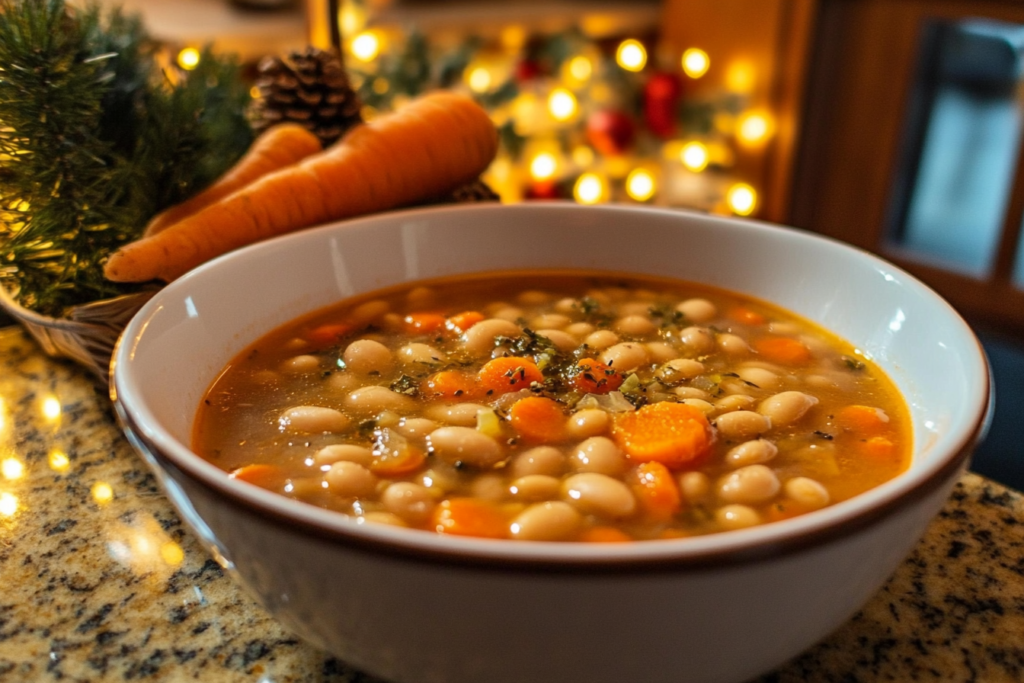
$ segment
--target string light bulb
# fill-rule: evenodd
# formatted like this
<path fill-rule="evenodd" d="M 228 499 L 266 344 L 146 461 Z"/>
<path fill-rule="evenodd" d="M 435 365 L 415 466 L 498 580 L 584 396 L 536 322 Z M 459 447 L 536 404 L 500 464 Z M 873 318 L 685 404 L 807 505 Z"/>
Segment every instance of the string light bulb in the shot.
<path fill-rule="evenodd" d="M 108 503 L 112 500 L 114 496 L 112 487 L 107 482 L 96 482 L 91 489 L 91 495 L 96 502 L 102 504 Z"/>
<path fill-rule="evenodd" d="M 200 51 L 193 47 L 188 47 L 183 49 L 178 53 L 177 62 L 180 67 L 185 70 L 193 70 L 199 65 L 201 58 Z"/>
<path fill-rule="evenodd" d="M 726 200 L 729 207 L 735 214 L 742 216 L 748 216 L 753 213 L 756 206 L 757 198 L 757 194 L 754 188 L 748 184 L 744 183 L 737 183 L 730 187 L 726 196 Z"/>
<path fill-rule="evenodd" d="M 645 169 L 635 169 L 627 175 L 625 187 L 627 194 L 636 201 L 641 202 L 647 201 L 654 196 L 656 189 L 656 183 L 653 175 Z"/>
<path fill-rule="evenodd" d="M 605 182 L 598 174 L 592 173 L 583 173 L 577 180 L 574 186 L 573 193 L 575 199 L 578 203 L 590 205 L 598 203 L 604 200 L 607 195 L 607 190 Z"/>
<path fill-rule="evenodd" d="M 542 152 L 533 157 L 530 163 L 530 174 L 533 179 L 539 181 L 544 180 L 548 180 L 554 177 L 557 170 L 557 161 L 552 153 Z"/>
<path fill-rule="evenodd" d="M 68 468 L 70 463 L 68 455 L 63 450 L 55 449 L 48 454 L 48 461 L 49 467 L 55 471 L 62 471 Z"/>
<path fill-rule="evenodd" d="M 362 62 L 369 62 L 375 59 L 380 53 L 380 40 L 376 34 L 370 31 L 364 31 L 353 38 L 350 48 L 352 55 Z"/>
<path fill-rule="evenodd" d="M 638 72 L 642 70 L 646 64 L 647 60 L 647 53 L 642 43 L 634 39 L 626 39 L 619 44 L 616 53 L 616 61 L 619 66 L 627 71 Z"/>
<path fill-rule="evenodd" d="M 680 159 L 684 166 L 691 171 L 698 172 L 702 171 L 707 167 L 709 160 L 709 153 L 707 147 L 702 143 L 698 141 L 692 141 L 684 145 L 680 153 Z"/>
<path fill-rule="evenodd" d="M 590 78 L 593 72 L 593 65 L 591 61 L 588 57 L 581 55 L 577 55 L 568 62 L 568 72 L 571 77 L 577 81 L 584 82 Z"/>
<path fill-rule="evenodd" d="M 682 55 L 681 61 L 682 69 L 686 75 L 693 79 L 697 79 L 706 74 L 710 66 L 710 60 L 708 54 L 704 51 L 698 48 L 688 48 Z"/>
<path fill-rule="evenodd" d="M 574 95 L 568 90 L 564 88 L 556 88 L 550 94 L 548 100 L 548 109 L 554 119 L 561 122 L 569 121 L 576 113 L 578 109 L 577 101 Z"/>
<path fill-rule="evenodd" d="M 24 474 L 25 467 L 21 461 L 14 457 L 9 457 L 0 462 L 0 471 L 5 479 L 10 480 L 20 479 Z"/>
<path fill-rule="evenodd" d="M 737 127 L 737 135 L 741 142 L 752 145 L 760 143 L 766 140 L 771 135 L 773 126 L 771 118 L 766 114 L 762 112 L 749 112 L 740 117 Z"/>
<path fill-rule="evenodd" d="M 12 494 L 4 492 L 5 493 L 0 494 L 0 516 L 11 517 L 15 515 L 18 510 L 19 504 L 18 498 Z"/>
<path fill-rule="evenodd" d="M 490 71 L 482 66 L 477 66 L 469 70 L 466 80 L 467 84 L 472 91 L 476 93 L 485 93 L 490 89 L 492 82 L 492 77 Z"/>

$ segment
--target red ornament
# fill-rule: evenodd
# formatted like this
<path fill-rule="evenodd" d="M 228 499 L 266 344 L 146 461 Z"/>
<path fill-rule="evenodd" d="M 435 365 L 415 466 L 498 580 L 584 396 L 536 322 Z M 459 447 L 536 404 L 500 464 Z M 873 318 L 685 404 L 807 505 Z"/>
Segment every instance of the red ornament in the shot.
<path fill-rule="evenodd" d="M 649 130 L 657 136 L 664 139 L 673 136 L 677 127 L 676 115 L 677 105 L 682 93 L 682 80 L 673 73 L 659 72 L 652 75 L 644 86 L 644 119 Z"/>
<path fill-rule="evenodd" d="M 552 200 L 560 198 L 560 194 L 558 186 L 556 182 L 548 180 L 542 181 L 535 181 L 526 189 L 525 196 L 526 200 Z"/>
<path fill-rule="evenodd" d="M 519 83 L 523 83 L 537 78 L 542 75 L 543 71 L 542 67 L 536 60 L 528 59 L 522 59 L 516 64 L 515 71 L 515 80 Z"/>
<path fill-rule="evenodd" d="M 618 156 L 627 152 L 631 147 L 635 138 L 635 125 L 631 117 L 624 112 L 613 110 L 602 110 L 594 113 L 588 118 L 586 125 L 586 136 L 591 145 L 602 154 L 606 156 Z"/>

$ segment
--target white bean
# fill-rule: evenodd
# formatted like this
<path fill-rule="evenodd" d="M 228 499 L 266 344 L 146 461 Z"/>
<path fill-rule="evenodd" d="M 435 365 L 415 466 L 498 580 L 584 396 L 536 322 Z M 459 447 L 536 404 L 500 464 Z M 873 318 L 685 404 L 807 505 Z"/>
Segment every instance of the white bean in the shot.
<path fill-rule="evenodd" d="M 658 327 L 647 316 L 639 315 L 628 315 L 618 319 L 614 324 L 616 331 L 621 334 L 634 337 L 647 335 L 654 331 Z"/>
<path fill-rule="evenodd" d="M 677 358 L 666 362 L 658 369 L 656 374 L 661 380 L 671 383 L 692 379 L 704 373 L 705 367 L 703 363 L 692 359 Z"/>
<path fill-rule="evenodd" d="M 530 321 L 530 325 L 534 330 L 545 329 L 550 329 L 561 330 L 571 323 L 571 319 L 566 315 L 557 313 L 547 313 L 535 317 Z"/>
<path fill-rule="evenodd" d="M 581 322 L 569 324 L 565 329 L 566 332 L 578 338 L 585 338 L 595 330 L 594 326 L 589 323 Z"/>
<path fill-rule="evenodd" d="M 342 358 L 347 369 L 355 373 L 363 375 L 372 373 L 383 374 L 389 371 L 394 366 L 394 359 L 390 350 L 384 345 L 376 341 L 365 339 L 361 339 L 352 342 L 344 350 Z"/>
<path fill-rule="evenodd" d="M 606 349 L 600 355 L 601 361 L 619 372 L 630 372 L 649 362 L 649 353 L 643 344 L 632 342 L 623 342 Z"/>
<path fill-rule="evenodd" d="M 317 371 L 320 367 L 320 360 L 317 356 L 303 354 L 292 357 L 282 362 L 280 370 L 285 373 L 294 375 Z"/>
<path fill-rule="evenodd" d="M 562 497 L 582 512 L 610 518 L 624 518 L 634 514 L 637 505 L 635 497 L 627 485 L 620 481 L 604 474 L 592 472 L 573 474 L 562 482 Z"/>
<path fill-rule="evenodd" d="M 693 298 L 682 302 L 676 306 L 676 310 L 682 313 L 685 317 L 687 321 L 698 324 L 702 324 L 711 320 L 717 315 L 717 310 L 714 304 L 705 299 L 697 298 Z"/>
<path fill-rule="evenodd" d="M 350 312 L 348 318 L 354 323 L 358 325 L 368 323 L 382 316 L 390 310 L 390 306 L 386 301 L 380 300 L 374 300 L 364 303 L 358 306 Z"/>
<path fill-rule="evenodd" d="M 545 475 L 556 476 L 561 474 L 565 467 L 565 457 L 559 449 L 551 446 L 540 446 L 518 453 L 512 460 L 510 470 L 513 477 L 518 478 L 533 475 Z"/>
<path fill-rule="evenodd" d="M 679 475 L 678 482 L 681 492 L 686 499 L 692 503 L 698 503 L 707 499 L 711 492 L 711 483 L 709 477 L 704 473 L 697 471 L 689 471 Z"/>
<path fill-rule="evenodd" d="M 680 358 L 680 353 L 676 348 L 665 342 L 655 341 L 657 342 L 648 342 L 646 346 L 653 362 L 658 363 L 664 363 Z"/>
<path fill-rule="evenodd" d="M 584 409 L 573 414 L 567 419 L 566 431 L 571 438 L 578 439 L 583 439 L 605 433 L 610 425 L 611 419 L 608 413 L 600 409 Z"/>
<path fill-rule="evenodd" d="M 755 526 L 761 523 L 760 515 L 753 509 L 745 505 L 736 504 L 732 504 L 721 507 L 715 511 L 715 519 L 719 526 L 724 530 L 736 530 Z"/>
<path fill-rule="evenodd" d="M 396 426 L 396 430 L 403 436 L 413 439 L 424 437 L 440 426 L 435 421 L 425 418 L 402 418 Z"/>
<path fill-rule="evenodd" d="M 651 304 L 643 301 L 636 301 L 632 302 L 627 302 L 617 305 L 618 316 L 623 317 L 635 315 L 648 316 L 651 308 Z"/>
<path fill-rule="evenodd" d="M 576 312 L 579 308 L 580 303 L 577 299 L 571 298 L 563 298 L 556 302 L 553 307 L 555 311 L 565 314 L 571 314 Z"/>
<path fill-rule="evenodd" d="M 816 480 L 805 477 L 796 477 L 787 481 L 784 486 L 784 490 L 787 497 L 800 504 L 812 509 L 817 509 L 828 505 L 830 501 L 830 495 L 827 489 Z"/>
<path fill-rule="evenodd" d="M 706 416 L 715 412 L 715 406 L 707 401 L 697 398 L 685 398 L 680 401 L 680 403 L 694 407 L 702 411 Z"/>
<path fill-rule="evenodd" d="M 313 433 L 341 432 L 347 429 L 351 424 L 351 419 L 336 409 L 318 406 L 295 406 L 285 410 L 278 419 L 279 428 L 283 431 Z"/>
<path fill-rule="evenodd" d="M 755 399 L 744 394 L 732 394 L 715 401 L 715 409 L 722 413 L 749 409 L 753 407 L 755 403 Z"/>
<path fill-rule="evenodd" d="M 555 541 L 568 540 L 574 536 L 582 524 L 582 517 L 570 504 L 559 501 L 549 501 L 532 505 L 515 517 L 510 526 L 510 534 L 513 539 L 535 541 Z"/>
<path fill-rule="evenodd" d="M 732 467 L 739 467 L 767 462 L 774 458 L 777 454 L 778 450 L 774 443 L 763 439 L 758 439 L 745 442 L 734 447 L 725 454 L 725 463 Z"/>
<path fill-rule="evenodd" d="M 333 463 L 325 475 L 330 491 L 337 495 L 344 497 L 358 497 L 369 496 L 375 492 L 377 484 L 377 477 L 366 467 L 357 463 L 343 460 Z"/>
<path fill-rule="evenodd" d="M 599 351 L 612 347 L 620 341 L 618 335 L 611 331 L 612 330 L 597 330 L 586 336 L 584 343 L 592 349 Z"/>
<path fill-rule="evenodd" d="M 365 512 L 356 519 L 361 522 L 365 521 L 377 524 L 385 524 L 390 526 L 405 527 L 409 526 L 400 517 L 388 511 L 374 510 Z"/>
<path fill-rule="evenodd" d="M 373 459 L 373 454 L 370 448 L 353 444 L 331 444 L 318 450 L 314 456 L 315 463 L 320 466 L 331 465 L 336 462 L 343 461 L 354 462 L 364 466 L 369 466 Z"/>
<path fill-rule="evenodd" d="M 403 413 L 411 411 L 416 405 L 414 399 L 381 386 L 366 386 L 353 391 L 346 396 L 343 402 L 345 407 L 355 413 L 363 415 L 372 415 L 387 410 Z"/>
<path fill-rule="evenodd" d="M 718 484 L 718 496 L 727 503 L 734 503 L 755 505 L 769 501 L 777 495 L 781 487 L 778 478 L 771 469 L 761 464 L 755 464 L 742 467 L 725 476 Z"/>
<path fill-rule="evenodd" d="M 520 308 L 512 306 L 509 306 L 498 310 L 493 314 L 493 318 L 509 321 L 514 323 L 525 317 L 525 312 Z"/>
<path fill-rule="evenodd" d="M 705 391 L 695 387 L 681 386 L 683 387 L 676 387 L 671 390 L 673 394 L 685 399 L 690 398 L 702 400 L 706 402 L 710 401 L 711 397 L 709 393 Z"/>
<path fill-rule="evenodd" d="M 436 290 L 421 285 L 410 290 L 406 296 L 406 301 L 409 307 L 414 310 L 423 310 L 436 306 L 437 296 Z"/>
<path fill-rule="evenodd" d="M 474 427 L 477 423 L 477 414 L 483 410 L 490 410 L 487 406 L 474 403 L 459 403 L 455 404 L 435 404 L 429 407 L 424 413 L 426 417 L 440 423 L 469 427 Z"/>
<path fill-rule="evenodd" d="M 427 438 L 430 449 L 442 460 L 450 464 L 462 463 L 477 467 L 492 467 L 505 457 L 504 449 L 496 440 L 470 427 L 456 426 L 446 426 L 433 431 Z"/>
<path fill-rule="evenodd" d="M 771 429 L 771 422 L 769 418 L 752 411 L 739 410 L 719 415 L 715 420 L 715 425 L 719 433 L 723 438 L 733 441 L 746 440 L 757 437 Z"/>
<path fill-rule="evenodd" d="M 465 349 L 473 355 L 479 357 L 489 355 L 495 345 L 495 338 L 501 336 L 513 338 L 521 336 L 522 331 L 515 323 L 505 320 L 491 318 L 477 323 L 467 330 L 463 336 Z"/>
<path fill-rule="evenodd" d="M 603 436 L 594 436 L 583 441 L 576 447 L 568 459 L 576 472 L 593 472 L 612 476 L 616 476 L 627 470 L 628 462 L 624 453 L 611 439 Z"/>
<path fill-rule="evenodd" d="M 552 342 L 558 349 L 564 352 L 572 352 L 579 344 L 577 338 L 570 334 L 562 330 L 545 328 L 536 330 L 536 333 Z"/>
<path fill-rule="evenodd" d="M 406 365 L 413 365 L 432 366 L 444 363 L 447 359 L 447 355 L 443 352 L 427 344 L 421 343 L 411 343 L 403 346 L 398 350 L 397 354 L 400 361 Z"/>
<path fill-rule="evenodd" d="M 561 482 L 558 478 L 546 475 L 536 474 L 521 477 L 512 481 L 508 490 L 516 499 L 531 500 L 548 500 L 557 496 L 560 490 Z"/>
<path fill-rule="evenodd" d="M 509 493 L 508 489 L 503 478 L 495 474 L 484 474 L 473 478 L 470 484 L 469 491 L 470 496 L 474 498 L 495 502 L 499 502 L 505 499 Z"/>
<path fill-rule="evenodd" d="M 717 340 L 718 347 L 726 354 L 734 357 L 748 354 L 751 350 L 745 339 L 739 336 L 731 333 L 723 333 L 718 335 Z"/>
<path fill-rule="evenodd" d="M 539 290 L 525 290 L 518 295 L 517 298 L 518 303 L 528 306 L 535 306 L 544 304 L 550 301 L 552 297 L 549 293 Z"/>
<path fill-rule="evenodd" d="M 759 367 L 744 367 L 736 370 L 740 378 L 755 385 L 761 389 L 772 390 L 780 385 L 781 379 L 778 374 L 766 369 Z"/>
<path fill-rule="evenodd" d="M 770 419 L 773 425 L 782 426 L 793 424 L 799 420 L 815 405 L 820 401 L 814 396 L 797 391 L 786 391 L 774 395 L 762 401 L 759 405 L 757 411 Z"/>
<path fill-rule="evenodd" d="M 715 340 L 713 334 L 706 328 L 692 326 L 684 329 L 680 332 L 680 341 L 692 355 L 702 355 L 711 352 L 715 346 Z"/>
<path fill-rule="evenodd" d="M 435 506 L 436 501 L 428 488 L 412 482 L 397 482 L 389 485 L 381 495 L 381 502 L 387 509 L 407 522 L 414 525 L 420 525 L 428 520 Z"/>

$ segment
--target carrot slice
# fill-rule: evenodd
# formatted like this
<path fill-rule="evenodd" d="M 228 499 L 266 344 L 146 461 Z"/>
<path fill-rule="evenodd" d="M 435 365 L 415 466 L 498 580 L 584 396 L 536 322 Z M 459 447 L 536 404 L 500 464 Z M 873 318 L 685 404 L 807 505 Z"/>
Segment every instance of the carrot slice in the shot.
<path fill-rule="evenodd" d="M 519 357 L 499 357 L 489 361 L 478 371 L 478 380 L 482 389 L 490 395 L 497 395 L 529 388 L 533 382 L 543 382 L 543 375 L 532 359 Z"/>
<path fill-rule="evenodd" d="M 530 396 L 517 401 L 511 408 L 509 414 L 510 422 L 518 434 L 526 441 L 530 443 L 551 443 L 560 441 L 565 435 L 565 429 L 566 417 L 560 404 L 550 398 L 535 396 Z"/>
<path fill-rule="evenodd" d="M 649 518 L 659 521 L 666 521 L 680 510 L 682 502 L 680 491 L 673 475 L 665 465 L 656 461 L 641 463 L 633 472 L 631 478 L 631 487 L 641 506 Z"/>
<path fill-rule="evenodd" d="M 633 538 L 624 532 L 614 527 L 600 526 L 596 526 L 583 531 L 579 538 L 580 541 L 594 543 L 619 543 L 632 542 Z"/>
<path fill-rule="evenodd" d="M 891 440 L 882 436 L 875 436 L 857 443 L 857 450 L 866 457 L 876 461 L 886 461 L 893 460 L 897 454 L 897 448 L 895 443 Z"/>
<path fill-rule="evenodd" d="M 305 333 L 306 340 L 317 345 L 329 345 L 337 342 L 342 338 L 352 332 L 354 328 L 351 324 L 345 323 L 327 323 L 312 329 Z"/>
<path fill-rule="evenodd" d="M 377 475 L 390 478 L 395 477 L 401 477 L 412 473 L 420 469 L 426 461 L 426 456 L 424 452 L 415 446 L 407 445 L 401 448 L 388 450 L 375 456 L 370 464 L 369 469 Z"/>
<path fill-rule="evenodd" d="M 480 393 L 476 377 L 469 373 L 456 370 L 444 370 L 431 375 L 422 383 L 420 390 L 424 395 L 451 400 L 467 400 L 477 397 Z"/>
<path fill-rule="evenodd" d="M 679 403 L 662 402 L 644 406 L 637 411 L 618 414 L 613 425 L 613 434 L 617 442 L 630 458 L 641 462 L 658 461 L 670 469 L 682 469 L 700 462 L 709 453 L 713 435 L 711 428 L 703 412 L 692 406 Z"/>
<path fill-rule="evenodd" d="M 442 315 L 434 313 L 414 313 L 405 316 L 404 320 L 405 332 L 412 334 L 428 334 L 444 328 L 446 320 Z"/>
<path fill-rule="evenodd" d="M 766 321 L 766 317 L 755 311 L 744 306 L 737 306 L 731 309 L 727 315 L 729 318 L 738 322 L 749 325 L 763 325 Z"/>
<path fill-rule="evenodd" d="M 786 337 L 771 337 L 756 340 L 753 344 L 755 351 L 768 360 L 787 365 L 798 365 L 808 362 L 811 358 L 811 353 L 809 348 L 798 340 Z"/>
<path fill-rule="evenodd" d="M 860 435 L 876 435 L 888 428 L 889 419 L 885 412 L 878 408 L 857 404 L 846 406 L 837 411 L 835 415 L 836 423 L 842 428 Z"/>
<path fill-rule="evenodd" d="M 465 332 L 477 323 L 485 319 L 484 315 L 477 311 L 466 311 L 449 317 L 446 322 L 446 327 L 460 334 Z"/>
<path fill-rule="evenodd" d="M 624 381 L 622 375 L 608 365 L 594 359 L 584 358 L 577 362 L 575 373 L 572 378 L 573 387 L 578 391 L 583 393 L 604 394 L 618 389 Z"/>
<path fill-rule="evenodd" d="M 434 508 L 432 526 L 437 533 L 444 534 L 490 538 L 508 538 L 508 521 L 503 513 L 493 504 L 480 500 L 468 498 L 452 498 L 444 501 Z"/>
<path fill-rule="evenodd" d="M 243 466 L 232 471 L 228 476 L 267 489 L 276 489 L 282 487 L 287 477 L 283 468 L 273 465 L 261 463 L 256 463 Z"/>

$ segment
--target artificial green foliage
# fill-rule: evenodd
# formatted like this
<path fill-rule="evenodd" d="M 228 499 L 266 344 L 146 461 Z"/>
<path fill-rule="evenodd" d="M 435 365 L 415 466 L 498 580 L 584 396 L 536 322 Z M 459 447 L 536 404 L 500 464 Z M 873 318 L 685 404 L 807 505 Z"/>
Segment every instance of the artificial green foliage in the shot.
<path fill-rule="evenodd" d="M 120 285 L 104 280 L 101 265 L 111 252 L 140 235 L 147 221 L 157 212 L 201 190 L 239 158 L 253 140 L 245 115 L 250 95 L 236 63 L 205 51 L 197 69 L 188 73 L 159 62 L 159 46 L 149 39 L 137 18 L 115 11 L 104 13 L 96 6 L 73 7 L 64 0 L 0 0 L 0 285 L 17 291 L 21 305 L 47 315 L 62 316 L 67 307 L 138 290 L 138 285 Z"/>

